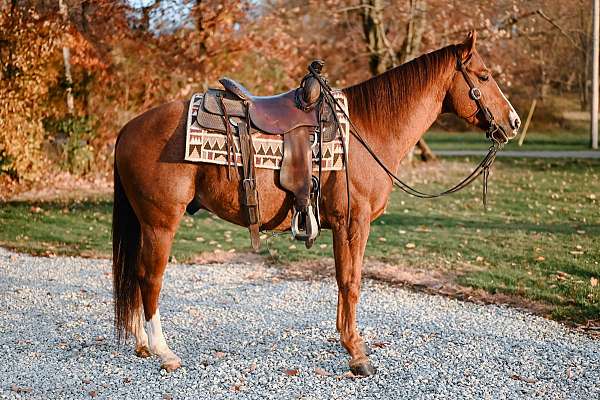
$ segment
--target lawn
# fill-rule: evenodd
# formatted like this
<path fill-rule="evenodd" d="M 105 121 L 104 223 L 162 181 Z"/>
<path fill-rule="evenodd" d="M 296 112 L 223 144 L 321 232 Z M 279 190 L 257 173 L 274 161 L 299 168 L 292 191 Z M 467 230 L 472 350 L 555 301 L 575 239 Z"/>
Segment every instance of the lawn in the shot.
<path fill-rule="evenodd" d="M 484 289 L 490 293 L 504 293 L 541 303 L 551 308 L 551 318 L 576 323 L 600 319 L 600 206 L 600 160 L 534 160 L 498 159 L 491 177 L 488 211 L 484 210 L 480 200 L 480 182 L 465 191 L 449 197 L 435 200 L 423 200 L 410 197 L 399 191 L 393 193 L 386 213 L 373 224 L 366 257 L 396 265 L 458 272 L 457 282 L 464 286 Z M 110 225 L 112 204 L 108 198 L 87 201 L 39 203 L 12 202 L 0 204 L 0 245 L 26 252 L 49 255 L 60 254 L 95 256 L 110 256 Z M 185 216 L 172 253 L 178 261 L 189 261 L 202 252 L 244 252 L 250 250 L 247 231 L 222 221 L 206 213 L 200 213 L 195 216 Z M 429 166 L 407 167 L 399 173 L 414 185 L 431 190 L 455 183 L 479 161 L 474 158 L 453 158 Z M 330 233 L 325 231 L 312 250 L 307 250 L 299 243 L 290 242 L 288 234 L 276 235 L 263 242 L 262 254 L 275 262 L 288 263 L 309 259 L 321 259 L 332 256 Z"/>
<path fill-rule="evenodd" d="M 590 150 L 590 138 L 588 129 L 576 129 L 568 131 L 546 131 L 542 132 L 534 131 L 530 131 L 527 135 L 522 146 L 518 146 L 518 139 L 514 139 L 505 146 L 505 150 L 516 151 L 565 151 Z M 474 132 L 449 132 L 433 130 L 427 133 L 425 138 L 433 151 L 440 150 L 486 150 L 490 144 L 485 138 L 485 134 L 480 131 Z"/>

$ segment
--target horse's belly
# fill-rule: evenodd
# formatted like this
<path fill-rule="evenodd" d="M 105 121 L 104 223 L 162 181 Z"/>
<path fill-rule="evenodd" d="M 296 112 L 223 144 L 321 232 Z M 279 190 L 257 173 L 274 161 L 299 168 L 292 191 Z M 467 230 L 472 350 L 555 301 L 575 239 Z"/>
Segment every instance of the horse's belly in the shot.
<path fill-rule="evenodd" d="M 230 177 L 227 176 L 227 167 L 205 164 L 203 166 L 204 172 L 197 187 L 197 196 L 202 207 L 210 211 L 226 221 L 242 226 L 247 226 L 246 212 L 242 205 L 242 192 L 239 177 L 236 173 L 234 168 L 231 169 Z M 279 178 L 275 171 L 257 168 L 256 172 L 261 224 L 262 228 L 268 230 L 288 230 L 291 225 L 291 209 L 293 202 L 293 196 L 275 185 Z"/>

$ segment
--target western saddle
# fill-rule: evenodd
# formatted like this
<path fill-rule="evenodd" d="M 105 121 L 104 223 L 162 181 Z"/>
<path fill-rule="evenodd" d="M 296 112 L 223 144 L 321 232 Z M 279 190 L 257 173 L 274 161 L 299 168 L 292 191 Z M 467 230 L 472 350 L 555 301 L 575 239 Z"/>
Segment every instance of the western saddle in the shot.
<path fill-rule="evenodd" d="M 205 93 L 197 118 L 198 124 L 208 130 L 226 135 L 228 177 L 230 177 L 231 164 L 235 165 L 236 144 L 234 140 L 235 135 L 239 138 L 243 179 L 241 183 L 243 195 L 242 202 L 246 211 L 253 249 L 258 249 L 260 244 L 259 233 L 261 225 L 257 186 L 255 176 L 253 134 L 258 133 L 283 136 L 283 156 L 279 178 L 281 186 L 294 195 L 294 206 L 292 222 L 292 234 L 295 239 L 304 241 L 307 248 L 311 247 L 320 231 L 319 205 L 321 168 L 321 144 L 335 140 L 340 126 L 335 111 L 335 106 L 329 96 L 324 95 L 322 88 L 330 90 L 326 80 L 320 74 L 324 63 L 318 59 L 309 64 L 309 73 L 303 78 L 299 87 L 279 95 L 267 96 L 253 96 L 243 85 L 229 78 L 223 78 L 219 80 L 225 90 L 210 89 Z M 319 164 L 319 176 L 313 176 L 313 149 L 317 145 L 316 157 Z"/>

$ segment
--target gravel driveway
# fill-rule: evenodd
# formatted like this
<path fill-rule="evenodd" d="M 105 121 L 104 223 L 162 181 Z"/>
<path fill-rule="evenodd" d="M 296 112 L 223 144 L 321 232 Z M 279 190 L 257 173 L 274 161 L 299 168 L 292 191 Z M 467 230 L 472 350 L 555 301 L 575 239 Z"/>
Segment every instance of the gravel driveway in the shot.
<path fill-rule="evenodd" d="M 163 327 L 171 348 L 183 359 L 183 368 L 169 375 L 159 369 L 159 360 L 135 358 L 132 344 L 118 347 L 113 340 L 109 261 L 74 258 L 38 258 L 0 250 L 0 398 L 143 398 L 330 399 L 334 398 L 423 399 L 534 399 L 600 399 L 600 342 L 573 333 L 557 323 L 498 306 L 483 306 L 412 292 L 365 280 L 359 314 L 360 328 L 373 351 L 372 360 L 378 371 L 377 376 L 360 380 L 347 375 L 347 355 L 336 340 L 335 323 L 336 289 L 333 281 L 285 281 L 278 270 L 255 264 L 171 265 L 168 269 L 161 302 Z"/>

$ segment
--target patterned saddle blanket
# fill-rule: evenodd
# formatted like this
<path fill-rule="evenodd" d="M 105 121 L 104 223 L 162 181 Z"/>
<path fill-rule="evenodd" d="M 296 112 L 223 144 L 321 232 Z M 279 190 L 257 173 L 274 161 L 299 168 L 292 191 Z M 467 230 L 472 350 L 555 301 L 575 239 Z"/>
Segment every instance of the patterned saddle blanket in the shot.
<path fill-rule="evenodd" d="M 188 112 L 186 131 L 186 142 L 185 161 L 227 165 L 227 155 L 226 136 L 219 132 L 213 132 L 200 126 L 197 119 L 200 108 L 203 104 L 204 93 L 197 93 L 192 96 Z M 277 170 L 281 168 L 284 152 L 283 135 L 266 134 L 258 132 L 252 134 L 252 144 L 254 148 L 254 155 L 255 167 Z M 349 124 L 343 113 L 338 110 L 337 114 L 340 126 L 339 133 L 332 141 L 323 143 L 322 170 L 327 171 L 340 170 L 344 169 L 344 147 L 343 140 L 347 149 L 349 144 Z M 239 138 L 234 132 L 234 146 L 235 152 L 232 164 L 242 167 L 242 159 Z M 346 98 L 341 91 L 337 90 L 332 93 L 348 115 Z M 313 155 L 313 169 L 318 171 L 318 144 L 312 147 Z"/>

